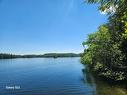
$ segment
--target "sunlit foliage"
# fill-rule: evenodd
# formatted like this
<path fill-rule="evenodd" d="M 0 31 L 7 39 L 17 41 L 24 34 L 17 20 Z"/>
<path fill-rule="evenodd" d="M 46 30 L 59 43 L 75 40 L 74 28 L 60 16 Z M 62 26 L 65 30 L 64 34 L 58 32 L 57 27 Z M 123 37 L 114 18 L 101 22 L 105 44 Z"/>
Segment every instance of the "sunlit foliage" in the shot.
<path fill-rule="evenodd" d="M 108 0 L 110 1 L 104 0 L 86 0 L 87 3 L 98 3 L 100 4 L 99 8 L 102 12 L 103 11 L 112 7 L 113 6 L 118 6 L 113 8 L 115 8 L 115 10 L 112 14 L 111 11 L 108 13 L 109 17 L 107 24 L 101 25 L 96 32 L 89 35 L 87 41 L 83 42 L 83 45 L 88 47 L 84 50 L 83 58 L 82 56 L 81 61 L 81 62 L 90 65 L 87 67 L 89 67 L 100 76 L 101 76 L 115 80 L 126 80 L 127 78 L 127 1 L 125 0 Z"/>

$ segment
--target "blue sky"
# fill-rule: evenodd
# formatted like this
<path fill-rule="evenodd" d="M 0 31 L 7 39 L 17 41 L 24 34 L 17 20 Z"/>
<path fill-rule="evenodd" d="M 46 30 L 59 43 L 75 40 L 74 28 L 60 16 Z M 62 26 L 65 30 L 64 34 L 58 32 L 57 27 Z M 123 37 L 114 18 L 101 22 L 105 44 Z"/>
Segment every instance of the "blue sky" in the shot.
<path fill-rule="evenodd" d="M 105 23 L 107 18 L 105 15 L 100 14 L 100 13 L 97 9 L 97 5 L 93 5 L 85 4 L 84 5 L 83 0 L 0 0 L 0 52 L 8 53 L 21 54 L 40 54 L 52 52 L 72 52 L 76 53 L 83 52 L 82 42 L 87 39 L 87 35 L 91 33 L 96 31 L 98 26 L 101 24 Z"/>

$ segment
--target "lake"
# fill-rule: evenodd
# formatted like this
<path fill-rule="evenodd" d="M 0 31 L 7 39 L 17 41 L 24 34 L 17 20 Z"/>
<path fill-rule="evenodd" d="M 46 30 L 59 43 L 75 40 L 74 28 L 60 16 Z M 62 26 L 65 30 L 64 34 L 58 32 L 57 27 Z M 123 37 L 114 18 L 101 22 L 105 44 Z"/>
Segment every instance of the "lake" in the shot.
<path fill-rule="evenodd" d="M 110 85 L 106 83 L 99 80 L 95 80 L 93 76 L 89 73 L 87 72 L 83 72 L 85 67 L 85 66 L 80 63 L 80 58 L 76 57 L 78 58 L 55 58 L 57 59 L 51 58 L 26 58 L 10 59 L 6 59 L 0 60 L 0 95 L 127 95 L 127 89 L 124 87 Z"/>

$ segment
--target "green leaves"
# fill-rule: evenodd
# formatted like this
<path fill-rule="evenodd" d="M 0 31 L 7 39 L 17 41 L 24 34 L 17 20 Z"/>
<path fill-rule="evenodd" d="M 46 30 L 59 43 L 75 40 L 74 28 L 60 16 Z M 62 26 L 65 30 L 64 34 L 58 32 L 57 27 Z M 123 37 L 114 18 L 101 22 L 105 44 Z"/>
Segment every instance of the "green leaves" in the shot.
<path fill-rule="evenodd" d="M 92 4 L 96 3 L 100 5 L 98 8 L 99 10 L 104 11 L 106 10 L 107 13 L 110 14 L 114 13 L 117 8 L 127 2 L 125 1 L 127 0 L 85 0 L 85 2 Z"/>
<path fill-rule="evenodd" d="M 105 24 L 103 25 L 101 25 L 96 32 L 89 35 L 88 34 L 88 38 L 87 41 L 83 42 L 83 45 L 87 45 L 88 47 L 89 48 L 85 49 L 83 57 L 81 58 L 81 62 L 85 64 L 87 64 L 91 67 L 94 72 L 98 72 L 96 73 L 100 76 L 105 76 L 106 78 L 110 78 L 116 80 L 120 80 L 125 79 L 125 74 L 119 72 L 122 72 L 118 70 L 113 71 L 115 66 L 118 67 L 123 65 L 123 61 L 125 57 L 125 56 L 122 52 L 120 48 L 121 46 L 121 40 L 118 42 L 117 42 L 113 39 L 112 38 L 112 33 L 109 29 L 109 26 Z M 116 33 L 114 36 L 121 35 L 117 33 Z M 114 72 L 118 71 L 117 72 L 117 73 Z"/>
<path fill-rule="evenodd" d="M 88 35 L 88 37 L 87 41 L 83 42 L 83 46 L 87 46 L 84 51 L 83 57 L 81 58 L 81 62 L 88 65 L 93 71 L 97 73 L 97 75 L 112 79 L 118 81 L 127 79 L 127 39 L 127 0 L 84 0 L 88 3 L 96 3 L 100 4 L 99 9 L 100 10 L 108 13 L 109 15 L 109 19 L 108 23 L 100 26 L 96 32 Z"/>

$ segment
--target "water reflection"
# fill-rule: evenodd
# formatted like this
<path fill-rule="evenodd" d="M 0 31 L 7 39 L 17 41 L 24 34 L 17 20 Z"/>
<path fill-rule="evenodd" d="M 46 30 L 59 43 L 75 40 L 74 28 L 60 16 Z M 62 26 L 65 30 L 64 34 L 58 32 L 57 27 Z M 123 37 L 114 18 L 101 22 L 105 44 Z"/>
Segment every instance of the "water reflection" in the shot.
<path fill-rule="evenodd" d="M 127 87 L 126 89 L 125 85 L 121 85 L 121 86 L 118 85 L 114 85 L 110 83 L 110 84 L 106 82 L 96 78 L 88 71 L 90 70 L 85 69 L 81 70 L 83 71 L 84 77 L 84 82 L 89 84 L 89 85 L 94 87 L 95 88 L 94 91 L 94 95 L 127 95 Z"/>
<path fill-rule="evenodd" d="M 84 69 L 83 70 L 84 66 L 80 63 L 79 59 L 81 58 L 59 58 L 55 59 L 51 58 L 36 58 L 26 59 L 22 58 L 24 59 L 16 59 L 0 60 L 0 95 L 127 95 L 127 90 L 124 88 L 117 86 L 113 86 L 108 84 L 104 82 L 94 78 L 93 76 L 88 70 Z M 8 89 L 8 87 L 13 87 L 10 89 Z"/>

